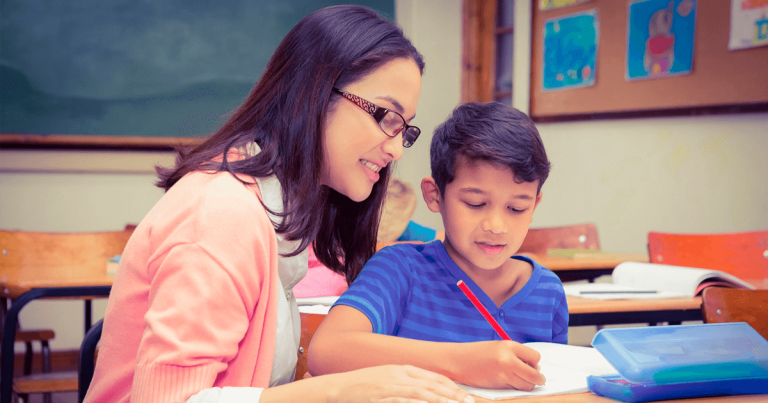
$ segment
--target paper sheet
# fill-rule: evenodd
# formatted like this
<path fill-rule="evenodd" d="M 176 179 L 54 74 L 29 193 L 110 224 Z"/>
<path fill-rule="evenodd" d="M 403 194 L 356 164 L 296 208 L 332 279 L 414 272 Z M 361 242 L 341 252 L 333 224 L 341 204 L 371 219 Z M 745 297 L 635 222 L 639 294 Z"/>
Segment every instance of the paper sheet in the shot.
<path fill-rule="evenodd" d="M 525 345 L 538 351 L 541 355 L 540 365 L 542 374 L 546 377 L 546 385 L 538 386 L 529 392 L 511 389 L 488 389 L 476 388 L 465 385 L 459 385 L 473 395 L 493 400 L 525 397 L 587 392 L 587 375 L 602 375 L 617 374 L 617 372 L 596 349 L 589 347 L 574 346 L 551 343 L 526 343 Z"/>
<path fill-rule="evenodd" d="M 323 305 L 330 306 L 334 304 L 339 297 L 340 296 L 324 296 L 322 297 L 317 297 L 297 298 L 297 302 L 299 306 L 306 305 Z"/>
<path fill-rule="evenodd" d="M 633 287 L 629 287 L 611 283 L 598 283 L 568 284 L 564 284 L 565 294 L 578 297 L 603 300 L 626 299 L 649 299 L 691 297 L 685 293 L 663 292 L 652 289 Z M 657 291 L 654 293 L 646 293 L 646 291 Z"/>
<path fill-rule="evenodd" d="M 768 2 L 757 0 L 731 0 L 731 13 L 729 47 L 730 50 L 736 50 L 768 45 Z"/>
<path fill-rule="evenodd" d="M 297 298 L 298 309 L 300 313 L 319 314 L 327 315 L 331 307 L 339 297 L 337 296 L 327 296 L 323 297 L 319 297 Z"/>
<path fill-rule="evenodd" d="M 545 21 L 543 29 L 543 56 L 542 87 L 544 91 L 571 89 L 595 85 L 596 78 L 597 56 L 599 44 L 599 20 L 597 9 L 553 18 Z"/>
<path fill-rule="evenodd" d="M 629 80 L 662 78 L 691 73 L 693 68 L 696 14 L 698 5 L 696 0 L 644 0 L 631 2 L 628 6 L 627 27 L 626 63 L 625 78 Z M 662 100 L 671 90 L 659 85 L 656 96 Z"/>

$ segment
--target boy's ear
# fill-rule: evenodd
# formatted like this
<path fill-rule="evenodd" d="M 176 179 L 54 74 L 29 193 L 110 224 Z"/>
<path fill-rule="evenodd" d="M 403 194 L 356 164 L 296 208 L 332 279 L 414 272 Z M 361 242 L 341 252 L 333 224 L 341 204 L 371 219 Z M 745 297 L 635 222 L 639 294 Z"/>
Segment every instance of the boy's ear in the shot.
<path fill-rule="evenodd" d="M 435 212 L 440 212 L 440 203 L 441 199 L 439 190 L 436 183 L 432 177 L 424 177 L 421 182 L 421 186 L 422 194 L 426 204 L 430 211 Z"/>
<path fill-rule="evenodd" d="M 534 207 L 534 211 L 535 210 L 537 206 L 538 206 L 542 199 L 542 194 L 543 194 L 541 190 L 540 190 L 537 195 Z"/>

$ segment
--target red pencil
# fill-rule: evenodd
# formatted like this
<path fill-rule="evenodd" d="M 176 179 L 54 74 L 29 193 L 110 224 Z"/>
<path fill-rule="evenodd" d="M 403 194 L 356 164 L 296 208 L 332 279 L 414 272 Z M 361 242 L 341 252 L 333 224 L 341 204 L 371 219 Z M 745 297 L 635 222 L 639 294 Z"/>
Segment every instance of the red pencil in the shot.
<path fill-rule="evenodd" d="M 474 294 L 463 281 L 464 280 L 459 280 L 457 285 L 469 299 L 476 308 L 489 323 L 504 340 L 512 340 L 495 319 L 491 315 Z"/>

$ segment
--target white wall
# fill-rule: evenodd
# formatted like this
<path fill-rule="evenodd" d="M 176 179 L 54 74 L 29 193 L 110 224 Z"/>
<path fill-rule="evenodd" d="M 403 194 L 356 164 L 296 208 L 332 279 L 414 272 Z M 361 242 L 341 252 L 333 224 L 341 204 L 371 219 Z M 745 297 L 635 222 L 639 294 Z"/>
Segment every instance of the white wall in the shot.
<path fill-rule="evenodd" d="M 544 186 L 544 198 L 535 215 L 533 226 L 548 226 L 582 222 L 595 222 L 598 228 L 602 249 L 612 251 L 645 252 L 648 231 L 695 233 L 709 233 L 760 230 L 768 229 L 768 157 L 768 113 L 756 114 L 725 115 L 547 124 L 538 125 L 553 167 L 550 178 Z"/>
<path fill-rule="evenodd" d="M 0 228 L 35 231 L 66 232 L 120 230 L 128 223 L 138 223 L 161 196 L 162 190 L 153 186 L 156 177 L 153 173 L 154 164 L 170 165 L 173 161 L 172 153 L 128 152 L 100 152 L 0 150 Z M 56 338 L 51 341 L 51 349 L 77 349 L 84 335 L 83 316 L 84 306 L 82 301 L 38 300 L 30 303 L 20 312 L 21 325 L 27 328 L 52 328 L 56 333 Z M 107 300 L 99 299 L 93 303 L 94 322 L 103 317 Z M 16 350 L 21 351 L 23 345 L 18 345 Z"/>
<path fill-rule="evenodd" d="M 591 222 L 597 225 L 603 250 L 645 253 L 648 231 L 704 233 L 768 229 L 768 113 L 608 120 L 537 124 L 553 168 L 543 188 L 543 201 L 535 213 L 532 226 L 539 227 Z M 406 34 L 426 57 L 426 68 L 416 124 L 422 128 L 421 137 L 413 148 L 403 154 L 398 175 L 416 187 L 423 176 L 429 175 L 428 149 L 432 130 L 460 101 L 461 38 L 454 35 L 461 32 L 461 1 L 398 0 L 398 16 Z M 515 44 L 514 105 L 528 113 L 530 39 L 530 2 L 517 1 L 515 13 Z M 421 199 L 413 220 L 442 229 L 439 215 L 429 212 Z"/>
<path fill-rule="evenodd" d="M 413 218 L 419 223 L 437 228 L 443 228 L 439 214 L 430 213 L 421 196 L 420 183 L 422 178 L 430 175 L 429 149 L 433 131 L 443 121 L 447 118 L 460 101 L 461 63 L 461 22 L 462 0 L 396 0 L 396 18 L 407 36 L 423 56 L 426 65 L 422 80 L 422 88 L 414 124 L 421 128 L 421 135 L 412 147 L 404 150 L 403 157 L 395 164 L 394 175 L 411 184 L 417 194 L 418 203 Z"/>

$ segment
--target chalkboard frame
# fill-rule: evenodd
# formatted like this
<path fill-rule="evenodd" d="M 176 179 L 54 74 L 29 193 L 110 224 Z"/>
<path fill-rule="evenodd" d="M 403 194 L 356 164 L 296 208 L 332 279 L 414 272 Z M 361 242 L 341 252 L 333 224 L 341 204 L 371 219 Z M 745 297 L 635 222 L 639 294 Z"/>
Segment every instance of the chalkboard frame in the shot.
<path fill-rule="evenodd" d="M 185 147 L 200 144 L 206 137 L 158 137 L 124 136 L 73 135 L 22 134 L 12 134 L 2 133 L 0 137 L 0 149 L 66 149 L 89 150 L 121 150 L 144 151 L 173 151 L 180 147 Z"/>

